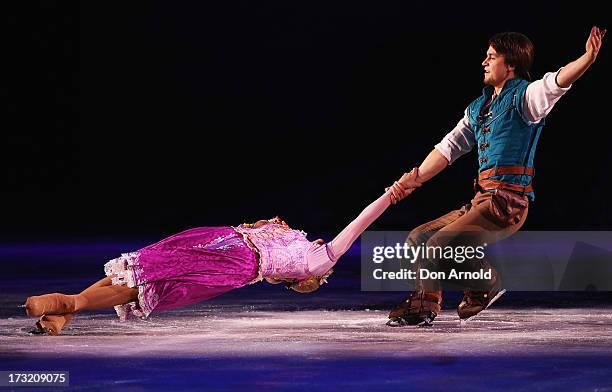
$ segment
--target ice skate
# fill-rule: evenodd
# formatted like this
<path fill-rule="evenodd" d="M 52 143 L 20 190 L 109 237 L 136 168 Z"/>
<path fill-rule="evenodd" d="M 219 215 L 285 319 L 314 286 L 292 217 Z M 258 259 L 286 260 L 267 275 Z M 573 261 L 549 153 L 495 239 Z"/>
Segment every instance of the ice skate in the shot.
<path fill-rule="evenodd" d="M 49 331 L 41 326 L 37 323 L 34 327 L 22 329 L 23 330 L 27 332 L 28 334 L 33 335 L 49 335 Z"/>
<path fill-rule="evenodd" d="M 33 296 L 28 298 L 25 304 L 26 314 L 29 316 L 34 316 L 38 317 L 47 314 L 59 314 L 74 313 L 76 309 L 76 302 L 74 296 L 56 293 L 39 296 Z"/>
<path fill-rule="evenodd" d="M 385 324 L 393 327 L 412 326 L 428 326 L 432 325 L 435 318 L 441 310 L 442 296 L 440 291 L 429 292 L 421 291 L 414 291 L 406 301 L 400 304 L 389 313 L 389 321 Z"/>
<path fill-rule="evenodd" d="M 507 291 L 501 288 L 501 283 L 499 279 L 497 279 L 489 291 L 465 291 L 463 299 L 458 306 L 457 311 L 461 321 L 468 321 L 473 319 L 477 315 L 488 308 L 502 296 Z"/>

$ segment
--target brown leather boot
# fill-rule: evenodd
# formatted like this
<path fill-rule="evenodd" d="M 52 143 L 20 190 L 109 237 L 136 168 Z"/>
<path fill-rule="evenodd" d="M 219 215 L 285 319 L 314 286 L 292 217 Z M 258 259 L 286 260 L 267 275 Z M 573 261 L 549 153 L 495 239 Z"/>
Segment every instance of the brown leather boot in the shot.
<path fill-rule="evenodd" d="M 468 290 L 464 292 L 464 296 L 457 309 L 458 315 L 462 321 L 469 321 L 481 312 L 489 307 L 507 291 L 503 288 L 502 290 L 501 281 L 498 277 L 488 291 L 470 291 Z"/>
<path fill-rule="evenodd" d="M 387 325 L 392 326 L 425 325 L 432 325 L 434 318 L 440 313 L 442 301 L 442 291 L 425 291 L 419 290 L 412 293 L 410 297 L 404 302 L 395 307 L 390 313 Z"/>
<path fill-rule="evenodd" d="M 55 314 L 53 315 L 72 313 L 76 312 L 76 303 L 74 295 L 67 295 L 59 293 L 53 293 L 40 296 L 33 296 L 28 298 L 25 303 L 26 313 L 29 316 L 34 316 L 38 317 L 47 314 Z"/>
<path fill-rule="evenodd" d="M 32 334 L 39 334 L 57 336 L 65 326 L 69 322 L 74 318 L 74 314 L 70 313 L 69 314 L 59 315 L 43 315 L 36 323 L 35 328 L 28 332 Z"/>

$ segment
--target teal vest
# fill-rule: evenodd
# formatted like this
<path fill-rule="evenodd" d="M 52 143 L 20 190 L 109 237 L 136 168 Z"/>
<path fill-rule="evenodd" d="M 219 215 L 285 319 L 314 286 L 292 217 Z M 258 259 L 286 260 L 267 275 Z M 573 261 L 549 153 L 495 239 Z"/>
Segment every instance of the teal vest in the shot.
<path fill-rule="evenodd" d="M 534 167 L 534 157 L 538 140 L 545 121 L 543 119 L 536 123 L 530 124 L 523 114 L 523 105 L 525 92 L 529 82 L 523 79 L 515 78 L 506 81 L 499 95 L 488 109 L 483 110 L 486 104 L 490 99 L 494 90 L 492 86 L 485 86 L 482 96 L 473 101 L 468 107 L 468 118 L 476 138 L 478 152 L 479 172 L 488 169 L 503 166 L 521 166 Z M 490 177 L 491 179 L 524 186 L 530 184 L 532 177 L 528 175 L 503 174 Z M 535 198 L 534 191 L 526 194 L 532 202 Z"/>

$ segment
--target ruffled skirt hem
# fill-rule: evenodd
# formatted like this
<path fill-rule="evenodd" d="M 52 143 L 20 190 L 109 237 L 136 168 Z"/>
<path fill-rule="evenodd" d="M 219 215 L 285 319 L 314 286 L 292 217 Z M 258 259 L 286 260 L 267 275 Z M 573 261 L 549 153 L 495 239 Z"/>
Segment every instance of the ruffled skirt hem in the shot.
<path fill-rule="evenodd" d="M 122 253 L 120 257 L 111 260 L 104 264 L 104 269 L 106 276 L 112 276 L 112 285 L 124 285 L 131 288 L 138 287 L 138 294 L 137 301 L 133 301 L 125 304 L 115 306 L 114 308 L 120 320 L 124 321 L 133 316 L 144 319 L 146 319 L 152 311 L 145 298 L 145 287 L 144 283 L 139 282 L 137 271 L 141 269 L 138 261 L 140 254 L 137 250 L 136 252 Z"/>

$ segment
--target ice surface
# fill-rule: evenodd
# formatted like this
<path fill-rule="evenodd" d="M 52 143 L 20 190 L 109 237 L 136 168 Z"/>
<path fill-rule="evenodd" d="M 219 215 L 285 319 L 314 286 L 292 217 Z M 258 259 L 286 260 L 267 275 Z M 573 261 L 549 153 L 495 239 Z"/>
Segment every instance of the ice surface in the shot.
<path fill-rule="evenodd" d="M 59 252 L 52 270 L 31 270 L 27 273 L 16 265 L 13 275 L 6 273 L 0 279 L 0 370 L 69 370 L 71 390 L 161 390 L 226 391 L 261 390 L 322 391 L 344 389 L 374 391 L 407 390 L 427 391 L 450 390 L 514 390 L 523 391 L 552 390 L 557 391 L 612 390 L 612 303 L 610 293 L 508 293 L 476 319 L 461 325 L 454 309 L 460 298 L 458 293 L 446 293 L 442 313 L 431 327 L 387 327 L 387 313 L 394 305 L 406 297 L 405 293 L 360 292 L 358 275 L 339 269 L 325 286 L 313 294 L 302 294 L 264 283 L 243 288 L 200 304 L 155 314 L 148 320 L 119 321 L 112 310 L 83 312 L 57 337 L 28 335 L 25 330 L 33 325 L 35 319 L 25 317 L 23 308 L 17 308 L 28 296 L 51 292 L 76 293 L 98 279 L 101 265 L 96 261 L 91 270 L 84 264 L 62 265 L 63 254 Z M 19 386 L 16 391 L 30 390 Z"/>
<path fill-rule="evenodd" d="M 81 390 L 246 390 L 283 390 L 342 389 L 384 391 L 391 389 L 428 391 L 452 389 L 486 391 L 496 389 L 525 390 L 609 390 L 612 386 L 612 307 L 608 305 L 552 308 L 539 307 L 521 308 L 494 306 L 475 319 L 462 325 L 452 309 L 445 309 L 432 327 L 387 327 L 387 309 L 337 309 L 321 298 L 313 301 L 322 308 L 291 309 L 291 302 L 280 300 L 276 306 L 257 298 L 264 293 L 253 293 L 247 305 L 239 303 L 238 296 L 161 313 L 147 320 L 119 321 L 112 312 L 85 312 L 77 316 L 61 336 L 30 336 L 22 330 L 33 324 L 33 319 L 15 315 L 0 320 L 0 370 L 70 370 L 72 387 Z M 336 293 L 334 300 L 342 301 L 342 296 Z"/>
<path fill-rule="evenodd" d="M 147 356 L 164 357 L 211 357 L 218 356 L 255 357 L 296 355 L 305 356 L 361 356 L 375 354 L 379 357 L 458 356 L 547 354 L 569 355 L 587 352 L 594 354 L 610 354 L 612 350 L 612 309 L 586 310 L 574 308 L 566 309 L 489 309 L 479 317 L 462 325 L 456 316 L 449 311 L 438 317 L 433 327 L 416 328 L 412 327 L 394 328 L 386 326 L 386 313 L 380 310 L 368 311 L 354 311 L 348 310 L 260 311 L 228 306 L 210 309 L 202 305 L 187 309 L 169 311 L 147 320 L 138 319 L 121 322 L 111 314 L 89 313 L 79 315 L 59 337 L 31 336 L 23 331 L 34 322 L 24 317 L 12 317 L 0 321 L 0 338 L 2 342 L 2 352 L 31 356 L 77 355 L 82 357 L 106 355 L 117 357 Z"/>

